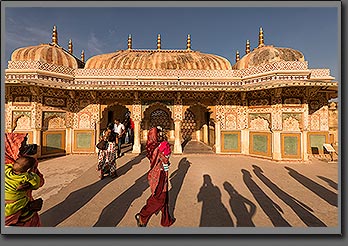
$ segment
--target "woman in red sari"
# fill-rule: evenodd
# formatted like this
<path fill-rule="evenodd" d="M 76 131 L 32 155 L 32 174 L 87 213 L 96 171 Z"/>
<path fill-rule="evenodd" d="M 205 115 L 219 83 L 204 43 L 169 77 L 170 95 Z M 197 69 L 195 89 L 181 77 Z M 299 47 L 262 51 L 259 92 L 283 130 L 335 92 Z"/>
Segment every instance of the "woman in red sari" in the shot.
<path fill-rule="evenodd" d="M 26 140 L 27 142 L 27 134 L 23 133 L 5 133 L 5 165 L 9 164 L 13 164 L 20 156 L 30 155 L 29 149 L 34 145 L 27 145 Z M 16 213 L 5 217 L 5 226 L 14 226 L 33 227 L 37 227 L 41 226 L 41 222 L 38 213 L 36 212 L 30 215 L 30 217 L 25 217 L 21 216 L 22 212 L 21 210 Z M 38 162 L 37 159 L 33 170 L 40 178 L 40 183 L 39 187 L 43 186 L 44 180 L 42 173 L 38 170 Z M 30 201 L 34 201 L 32 194 L 32 190 L 28 188 L 27 193 Z M 12 202 L 10 201 L 4 201 L 7 202 Z"/>
<path fill-rule="evenodd" d="M 163 139 L 163 135 L 161 136 L 159 135 L 163 133 L 156 128 L 152 128 L 149 130 L 147 144 L 146 142 L 147 157 L 150 161 L 150 169 L 148 173 L 148 181 L 150 186 L 151 192 L 151 196 L 147 200 L 146 205 L 142 208 L 140 212 L 135 215 L 138 227 L 146 227 L 149 220 L 153 214 L 157 214 L 160 210 L 162 215 L 161 220 L 161 225 L 165 227 L 169 227 L 175 222 L 175 218 L 172 218 L 169 213 L 168 200 L 168 175 L 169 157 L 171 153 L 170 147 L 168 142 Z"/>

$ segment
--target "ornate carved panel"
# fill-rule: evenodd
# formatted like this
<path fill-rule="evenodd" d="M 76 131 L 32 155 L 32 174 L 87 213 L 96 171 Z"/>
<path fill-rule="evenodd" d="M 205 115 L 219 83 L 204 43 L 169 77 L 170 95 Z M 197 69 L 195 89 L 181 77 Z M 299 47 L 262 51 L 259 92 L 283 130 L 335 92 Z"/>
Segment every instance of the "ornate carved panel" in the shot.
<path fill-rule="evenodd" d="M 66 128 L 66 113 L 64 112 L 43 112 L 43 128 L 46 129 L 57 129 Z"/>
<path fill-rule="evenodd" d="M 192 137 L 192 135 L 196 129 L 196 121 L 195 116 L 193 112 L 189 110 L 187 110 L 186 109 L 185 114 L 183 121 L 181 125 L 181 130 L 182 136 L 184 140 L 190 140 Z"/>

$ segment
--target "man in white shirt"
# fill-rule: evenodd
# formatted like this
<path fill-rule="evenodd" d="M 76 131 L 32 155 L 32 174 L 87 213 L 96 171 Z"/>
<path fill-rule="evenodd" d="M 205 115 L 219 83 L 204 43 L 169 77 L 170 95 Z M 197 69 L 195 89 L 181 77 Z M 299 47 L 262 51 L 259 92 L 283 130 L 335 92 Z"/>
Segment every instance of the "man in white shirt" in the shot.
<path fill-rule="evenodd" d="M 120 119 L 116 119 L 114 122 L 114 132 L 117 134 L 118 138 L 118 144 L 117 157 L 120 157 L 121 155 L 121 144 L 122 144 L 125 132 L 125 128 L 123 124 L 121 123 Z"/>

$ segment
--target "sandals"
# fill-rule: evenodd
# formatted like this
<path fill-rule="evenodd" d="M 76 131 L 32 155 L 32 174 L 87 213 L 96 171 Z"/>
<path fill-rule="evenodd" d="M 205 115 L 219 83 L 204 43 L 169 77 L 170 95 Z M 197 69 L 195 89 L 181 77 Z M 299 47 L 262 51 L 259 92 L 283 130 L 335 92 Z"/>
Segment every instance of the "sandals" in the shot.
<path fill-rule="evenodd" d="M 141 218 L 139 213 L 138 212 L 135 216 L 135 217 L 137 224 L 138 227 L 146 227 L 146 224 L 142 224 L 140 221 Z"/>

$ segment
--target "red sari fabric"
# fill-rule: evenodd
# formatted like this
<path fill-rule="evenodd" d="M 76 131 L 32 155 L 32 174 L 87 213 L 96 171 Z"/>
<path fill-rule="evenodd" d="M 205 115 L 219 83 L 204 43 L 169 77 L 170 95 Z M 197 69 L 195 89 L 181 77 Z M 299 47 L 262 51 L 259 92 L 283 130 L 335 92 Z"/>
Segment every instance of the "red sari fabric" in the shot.
<path fill-rule="evenodd" d="M 169 161 L 167 157 L 159 150 L 160 143 L 158 142 L 157 133 L 157 128 L 151 128 L 148 135 L 148 140 L 146 146 L 147 152 L 147 156 L 150 161 L 150 169 L 148 173 L 148 180 L 151 191 L 151 196 L 147 200 L 146 205 L 141 209 L 140 214 L 140 218 L 142 223 L 147 224 L 152 215 L 157 213 L 161 210 L 161 225 L 166 227 L 170 226 L 174 223 L 175 219 L 172 218 L 169 213 L 168 200 L 168 172 L 163 171 L 163 163 L 168 163 Z"/>
<path fill-rule="evenodd" d="M 22 144 L 25 140 L 27 134 L 23 133 L 5 133 L 5 165 L 7 164 L 14 163 L 20 156 L 19 150 Z M 37 227 L 41 226 L 40 218 L 36 212 L 30 219 L 22 221 L 20 216 L 22 211 L 18 211 L 18 212 L 12 215 L 5 218 L 5 226 L 16 226 L 33 227 Z M 38 162 L 37 160 L 33 171 L 40 176 L 40 188 L 44 183 L 44 179 L 43 174 L 39 171 L 38 166 Z M 32 194 L 32 190 L 28 190 L 27 194 L 31 201 L 34 200 Z"/>
<path fill-rule="evenodd" d="M 14 163 L 17 158 L 19 157 L 19 149 L 21 146 L 23 141 L 25 140 L 26 134 L 22 133 L 5 133 L 5 164 L 7 164 Z"/>

